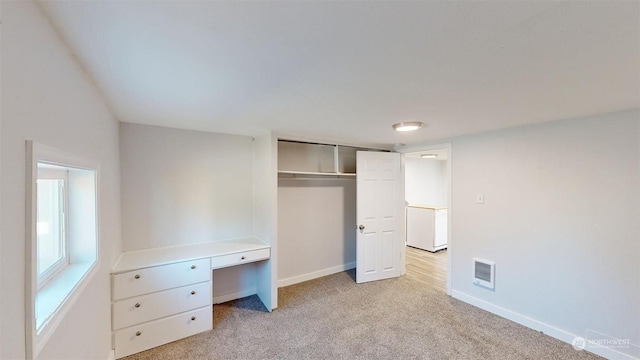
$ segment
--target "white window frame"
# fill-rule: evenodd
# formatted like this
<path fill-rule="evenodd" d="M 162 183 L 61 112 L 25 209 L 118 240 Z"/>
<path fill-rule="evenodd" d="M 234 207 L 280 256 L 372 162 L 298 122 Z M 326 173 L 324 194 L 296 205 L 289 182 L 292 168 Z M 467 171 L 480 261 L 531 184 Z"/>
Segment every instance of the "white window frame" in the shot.
<path fill-rule="evenodd" d="M 100 269 L 99 212 L 99 162 L 30 141 L 26 141 L 26 189 L 25 193 L 26 207 L 25 235 L 26 245 L 25 273 L 26 277 L 25 296 L 25 334 L 27 359 L 36 359 L 65 317 L 71 310 L 74 304 Z M 37 252 L 37 193 L 38 163 L 43 167 L 50 166 L 67 170 L 68 214 L 66 221 L 68 236 L 67 241 L 69 265 L 59 271 L 42 284 L 38 283 Z"/>
<path fill-rule="evenodd" d="M 63 180 L 62 205 L 62 209 L 61 210 L 63 218 L 62 223 L 62 228 L 60 231 L 62 239 L 63 257 L 53 264 L 44 272 L 40 274 L 38 270 L 37 287 L 39 291 L 51 279 L 60 274 L 70 263 L 70 253 L 69 255 L 70 248 L 68 242 L 69 235 L 68 234 L 68 200 L 69 196 L 68 183 L 68 170 L 63 168 L 59 168 L 49 164 L 49 166 L 45 163 L 40 162 L 37 164 L 46 164 L 43 166 L 38 165 L 37 172 L 37 180 L 45 179 L 50 180 Z M 39 270 L 39 265 L 35 268 Z M 36 245 L 36 251 L 39 251 Z"/>

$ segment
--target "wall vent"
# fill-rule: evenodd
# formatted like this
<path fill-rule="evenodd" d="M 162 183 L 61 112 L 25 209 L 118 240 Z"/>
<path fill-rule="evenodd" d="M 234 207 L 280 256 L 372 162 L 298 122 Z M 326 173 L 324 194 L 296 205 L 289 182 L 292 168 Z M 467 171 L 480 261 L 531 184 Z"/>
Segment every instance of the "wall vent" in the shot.
<path fill-rule="evenodd" d="M 495 289 L 495 263 L 490 261 L 474 258 L 474 276 L 473 283 L 476 285 L 491 289 Z"/>

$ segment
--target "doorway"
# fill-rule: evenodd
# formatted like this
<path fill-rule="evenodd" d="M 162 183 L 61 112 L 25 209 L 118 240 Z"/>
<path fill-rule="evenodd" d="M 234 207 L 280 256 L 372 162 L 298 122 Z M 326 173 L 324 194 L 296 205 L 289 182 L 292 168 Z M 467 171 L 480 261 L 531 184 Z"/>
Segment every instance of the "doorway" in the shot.
<path fill-rule="evenodd" d="M 405 152 L 405 191 L 406 213 L 406 244 L 405 253 L 406 273 L 407 277 L 440 291 L 450 294 L 450 275 L 451 239 L 450 233 L 451 223 L 451 167 L 450 144 L 416 148 Z"/>

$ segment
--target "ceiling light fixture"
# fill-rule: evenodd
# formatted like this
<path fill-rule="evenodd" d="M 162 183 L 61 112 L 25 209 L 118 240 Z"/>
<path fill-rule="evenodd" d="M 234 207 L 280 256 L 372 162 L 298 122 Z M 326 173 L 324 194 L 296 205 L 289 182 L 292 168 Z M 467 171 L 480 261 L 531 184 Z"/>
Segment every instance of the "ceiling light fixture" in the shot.
<path fill-rule="evenodd" d="M 401 123 L 397 123 L 392 126 L 395 131 L 403 132 L 416 130 L 422 127 L 424 123 L 418 122 L 403 122 Z"/>
<path fill-rule="evenodd" d="M 422 153 L 421 158 L 425 158 L 430 159 L 437 158 L 438 155 L 436 154 L 423 154 Z"/>

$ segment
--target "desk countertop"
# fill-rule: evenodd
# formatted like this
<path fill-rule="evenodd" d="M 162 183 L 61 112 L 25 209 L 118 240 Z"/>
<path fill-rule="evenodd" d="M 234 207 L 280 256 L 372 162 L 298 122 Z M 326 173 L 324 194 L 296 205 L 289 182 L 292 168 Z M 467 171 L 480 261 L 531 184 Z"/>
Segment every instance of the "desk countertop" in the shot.
<path fill-rule="evenodd" d="M 439 206 L 420 205 L 418 204 L 410 204 L 412 205 L 407 205 L 407 207 L 416 208 L 426 209 L 439 210 L 447 209 L 447 207 Z"/>
<path fill-rule="evenodd" d="M 126 252 L 121 254 L 111 272 L 113 274 L 120 273 L 137 269 L 167 264 L 184 261 L 220 256 L 247 251 L 271 248 L 268 244 L 256 237 L 248 237 L 236 239 L 181 245 Z"/>

